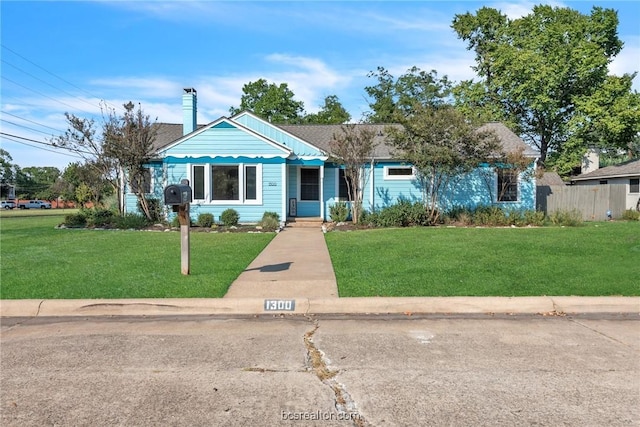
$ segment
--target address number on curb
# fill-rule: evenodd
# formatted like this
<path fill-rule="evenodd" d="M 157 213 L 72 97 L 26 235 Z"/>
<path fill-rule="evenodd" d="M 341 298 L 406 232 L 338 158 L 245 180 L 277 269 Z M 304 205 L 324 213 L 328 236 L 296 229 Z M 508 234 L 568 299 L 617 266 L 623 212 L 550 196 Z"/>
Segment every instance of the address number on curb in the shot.
<path fill-rule="evenodd" d="M 277 300 L 266 299 L 264 302 L 264 311 L 295 311 L 295 300 Z"/>

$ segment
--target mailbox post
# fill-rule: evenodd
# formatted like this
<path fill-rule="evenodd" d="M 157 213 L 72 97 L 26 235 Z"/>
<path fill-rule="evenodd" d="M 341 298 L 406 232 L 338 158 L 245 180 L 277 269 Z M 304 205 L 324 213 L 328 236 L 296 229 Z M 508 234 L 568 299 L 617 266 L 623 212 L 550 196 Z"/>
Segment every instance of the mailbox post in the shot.
<path fill-rule="evenodd" d="M 185 179 L 180 182 L 182 183 L 167 186 L 164 190 L 164 199 L 166 205 L 171 205 L 174 212 L 178 212 L 178 219 L 180 224 L 181 238 L 181 273 L 184 275 L 190 275 L 190 237 L 189 233 L 190 227 L 189 207 L 192 200 L 192 191 L 189 185 L 189 181 Z"/>

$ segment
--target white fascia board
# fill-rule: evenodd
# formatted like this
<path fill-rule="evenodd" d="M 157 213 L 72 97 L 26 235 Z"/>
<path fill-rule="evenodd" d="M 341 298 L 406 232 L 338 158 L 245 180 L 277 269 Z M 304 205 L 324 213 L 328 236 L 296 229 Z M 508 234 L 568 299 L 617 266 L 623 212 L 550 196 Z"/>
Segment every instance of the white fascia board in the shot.
<path fill-rule="evenodd" d="M 222 154 L 208 154 L 191 153 L 187 154 L 173 154 L 164 157 L 181 158 L 191 158 L 195 159 L 206 158 L 225 158 L 227 157 L 236 159 L 239 158 L 263 158 L 267 159 L 278 158 L 289 158 L 286 153 L 282 155 L 274 154 L 240 154 L 236 153 Z"/>

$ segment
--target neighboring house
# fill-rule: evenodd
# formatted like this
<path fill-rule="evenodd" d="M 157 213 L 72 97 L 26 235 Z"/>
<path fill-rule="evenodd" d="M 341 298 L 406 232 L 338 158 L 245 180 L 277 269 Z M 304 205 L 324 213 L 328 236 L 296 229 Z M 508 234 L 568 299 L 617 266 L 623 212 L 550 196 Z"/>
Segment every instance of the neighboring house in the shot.
<path fill-rule="evenodd" d="M 212 213 L 217 220 L 224 209 L 233 208 L 240 214 L 240 222 L 249 223 L 260 221 L 264 212 L 277 212 L 281 218 L 310 217 L 328 220 L 330 207 L 338 201 L 347 199 L 344 173 L 340 166 L 330 161 L 329 143 L 341 130 L 341 125 L 274 125 L 246 111 L 229 118 L 222 117 L 206 125 L 197 125 L 196 90 L 185 89 L 183 98 L 183 125 L 157 124 L 158 133 L 155 146 L 157 156 L 149 165 L 149 176 L 145 183 L 146 191 L 161 199 L 163 187 L 188 179 L 193 191 L 193 201 L 189 210 L 193 220 L 201 213 Z M 494 168 L 488 165 L 452 181 L 442 202 L 445 209 L 455 206 L 472 206 L 494 204 L 515 209 L 535 209 L 535 180 L 533 171 L 537 154 L 503 124 L 491 123 L 485 126 L 495 131 L 506 151 L 524 150 L 524 154 L 531 158 L 530 170 L 517 176 L 510 176 L 509 170 Z M 391 148 L 385 141 L 385 125 L 364 124 L 360 125 L 373 130 L 378 144 L 371 163 L 366 164 L 363 207 L 370 212 L 394 204 L 401 198 L 413 201 L 422 200 L 422 192 L 411 165 L 394 158 Z M 133 211 L 137 210 L 135 195 L 129 191 L 126 195 L 126 210 Z"/>
<path fill-rule="evenodd" d="M 625 188 L 626 198 L 625 209 L 637 209 L 640 205 L 640 159 L 636 159 L 619 164 L 600 168 L 593 168 L 590 172 L 584 173 L 571 179 L 574 185 L 623 185 Z M 598 160 L 591 160 L 595 163 Z"/>

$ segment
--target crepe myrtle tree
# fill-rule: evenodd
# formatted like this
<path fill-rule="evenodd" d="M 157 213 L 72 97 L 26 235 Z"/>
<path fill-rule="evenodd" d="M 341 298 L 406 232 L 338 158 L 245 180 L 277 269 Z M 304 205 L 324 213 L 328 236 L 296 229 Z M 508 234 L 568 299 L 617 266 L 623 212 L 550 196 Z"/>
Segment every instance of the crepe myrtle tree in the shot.
<path fill-rule="evenodd" d="M 375 131 L 365 125 L 351 124 L 346 124 L 341 126 L 341 131 L 333 135 L 332 142 L 330 140 L 331 160 L 336 163 L 344 166 L 344 178 L 346 182 L 348 197 L 351 202 L 352 221 L 358 224 L 362 212 L 363 190 L 366 186 L 368 175 L 366 172 L 366 165 L 372 162 L 375 148 L 377 144 L 375 140 Z"/>
<path fill-rule="evenodd" d="M 146 166 L 151 159 L 154 152 L 153 144 L 157 134 L 157 128 L 153 126 L 148 115 L 145 115 L 140 104 L 136 110 L 134 103 L 130 102 L 124 105 L 125 113 L 121 116 L 117 116 L 112 110 L 104 126 L 104 151 L 106 156 L 115 160 L 122 171 L 122 175 L 126 181 L 129 187 L 136 197 L 140 208 L 148 220 L 153 220 L 154 216 L 147 195 L 149 191 L 148 187 L 149 171 Z"/>
<path fill-rule="evenodd" d="M 467 120 L 463 114 L 450 105 L 431 107 L 416 103 L 410 115 L 397 116 L 401 127 L 388 127 L 389 140 L 395 151 L 395 155 L 398 159 L 411 163 L 415 169 L 419 185 L 423 193 L 424 205 L 430 225 L 439 222 L 441 212 L 441 201 L 451 181 L 467 173 L 496 156 L 500 151 L 500 145 L 497 136 L 491 131 L 479 131 L 477 126 Z"/>

